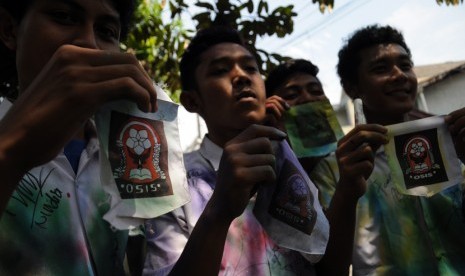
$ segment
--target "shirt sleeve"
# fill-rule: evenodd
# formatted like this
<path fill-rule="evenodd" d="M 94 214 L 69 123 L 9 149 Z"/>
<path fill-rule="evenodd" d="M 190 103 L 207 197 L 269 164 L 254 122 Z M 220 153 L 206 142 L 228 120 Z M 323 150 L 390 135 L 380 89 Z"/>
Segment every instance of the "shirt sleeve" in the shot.
<path fill-rule="evenodd" d="M 146 275 L 167 275 L 171 270 L 180 256 L 188 240 L 188 232 L 186 228 L 185 217 L 183 208 L 179 208 L 169 213 L 153 219 L 147 220 L 145 224 L 147 244 L 147 252 L 143 274 Z"/>
<path fill-rule="evenodd" d="M 314 183 L 317 187 L 319 191 L 319 199 L 324 209 L 328 208 L 330 204 L 332 196 L 333 196 L 336 189 L 336 186 L 339 179 L 338 167 L 336 159 L 334 155 L 330 155 L 320 161 L 312 171 L 309 177 Z"/>

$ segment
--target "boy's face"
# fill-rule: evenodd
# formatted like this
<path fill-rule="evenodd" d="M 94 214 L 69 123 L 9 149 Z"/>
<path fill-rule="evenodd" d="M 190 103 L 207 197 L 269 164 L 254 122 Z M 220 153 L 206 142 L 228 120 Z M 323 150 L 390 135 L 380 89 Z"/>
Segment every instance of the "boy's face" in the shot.
<path fill-rule="evenodd" d="M 358 54 L 361 60 L 357 73 L 358 77 L 357 83 L 352 93 L 361 98 L 364 104 L 365 109 L 370 113 L 375 115 L 379 118 L 395 118 L 408 112 L 414 108 L 417 89 L 417 79 L 413 69 L 413 64 L 405 49 L 397 44 L 379 44 L 363 50 Z"/>
<path fill-rule="evenodd" d="M 20 91 L 26 88 L 35 78 L 59 47 L 65 44 L 70 44 L 81 47 L 114 51 L 119 51 L 119 36 L 121 27 L 118 13 L 110 0 L 34 0 L 15 30 L 16 34 L 16 43 L 9 47 L 16 52 L 16 58 L 20 87 Z"/>
<path fill-rule="evenodd" d="M 199 113 L 205 120 L 210 132 L 216 132 L 224 130 L 228 131 L 235 130 L 239 131 L 244 129 L 250 125 L 256 123 L 261 123 L 265 116 L 265 93 L 264 82 L 258 68 L 256 61 L 250 52 L 239 44 L 231 43 L 221 43 L 211 47 L 200 56 L 201 62 L 195 72 L 195 76 L 197 83 L 197 91 L 191 91 L 199 94 Z"/>
<path fill-rule="evenodd" d="M 303 104 L 310 102 L 326 99 L 322 86 L 318 79 L 311 75 L 306 73 L 297 72 L 292 75 L 281 85 L 277 88 L 275 94 L 282 98 L 291 106 Z"/>

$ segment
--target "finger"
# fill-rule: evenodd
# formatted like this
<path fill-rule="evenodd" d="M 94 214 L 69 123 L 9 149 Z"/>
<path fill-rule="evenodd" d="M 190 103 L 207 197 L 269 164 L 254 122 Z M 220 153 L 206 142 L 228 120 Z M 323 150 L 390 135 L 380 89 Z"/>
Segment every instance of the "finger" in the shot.
<path fill-rule="evenodd" d="M 94 98 L 94 108 L 96 108 L 103 104 L 111 101 L 120 100 L 128 100 L 132 101 L 137 104 L 139 109 L 144 112 L 148 112 L 152 110 L 152 104 L 150 95 L 145 88 L 141 86 L 133 79 L 129 77 L 122 77 L 122 78 L 106 81 L 100 82 L 95 84 L 87 85 L 87 91 L 90 97 Z"/>
<path fill-rule="evenodd" d="M 342 174 L 340 178 L 349 179 L 347 178 L 354 179 L 355 179 L 361 176 L 366 180 L 369 178 L 374 168 L 374 164 L 368 160 L 366 160 L 353 164 L 345 171 L 349 172 L 343 176 Z"/>
<path fill-rule="evenodd" d="M 89 64 L 95 67 L 108 66 L 119 66 L 126 65 L 126 69 L 128 65 L 133 66 L 133 68 L 126 73 L 134 73 L 131 76 L 142 74 L 146 79 L 138 77 L 137 80 L 140 81 L 141 85 L 146 88 L 149 94 L 150 98 L 150 109 L 146 111 L 157 112 L 157 95 L 149 74 L 145 70 L 138 59 L 133 54 L 118 52 L 106 51 L 91 49 L 81 48 L 82 51 L 85 51 L 88 56 Z"/>
<path fill-rule="evenodd" d="M 231 157 L 232 161 L 236 164 L 239 164 L 244 167 L 264 166 L 267 165 L 272 166 L 274 169 L 276 160 L 274 155 L 272 154 L 239 154 Z"/>
<path fill-rule="evenodd" d="M 276 181 L 276 176 L 275 171 L 273 167 L 268 165 L 263 166 L 245 167 L 238 169 L 238 173 L 240 176 L 238 179 L 244 183 L 255 183 L 264 182 L 268 183 Z"/>
<path fill-rule="evenodd" d="M 375 153 L 370 145 L 366 144 L 361 147 L 355 151 L 350 152 L 347 154 L 342 154 L 338 151 L 336 151 L 336 155 L 337 155 L 341 164 L 353 164 L 362 161 L 368 160 L 373 162 L 374 160 L 374 153 Z"/>
<path fill-rule="evenodd" d="M 377 148 L 381 145 L 388 143 L 389 140 L 386 134 L 375 132 L 370 132 L 365 131 L 357 133 L 348 139 L 338 141 L 338 149 L 341 153 L 346 152 L 351 152 L 357 150 L 364 145 L 367 144 L 371 145 L 373 147 Z"/>
<path fill-rule="evenodd" d="M 110 81 L 116 79 L 128 77 L 132 78 L 138 84 L 144 88 L 148 94 L 150 98 L 151 107 L 152 107 L 149 111 L 156 112 L 156 101 L 157 97 L 155 88 L 152 82 L 142 70 L 138 67 L 131 64 L 120 64 L 116 65 L 109 65 L 105 66 L 95 67 L 87 68 L 89 67 L 82 68 L 82 75 L 89 81 L 94 83 L 106 81 Z"/>
<path fill-rule="evenodd" d="M 270 96 L 272 97 L 267 98 L 267 103 L 268 101 L 273 102 L 280 106 L 285 110 L 287 110 L 291 107 L 289 105 L 284 99 L 277 95 Z"/>
<path fill-rule="evenodd" d="M 449 122 L 449 130 L 452 136 L 456 136 L 463 132 L 465 128 L 465 116 L 461 116 L 463 117 L 455 118 L 454 119 L 450 124 Z"/>
<path fill-rule="evenodd" d="M 285 110 L 281 109 L 277 106 L 271 103 L 268 103 L 264 106 L 266 106 L 266 113 L 271 115 L 272 116 L 276 117 L 277 120 L 281 118 L 284 111 Z"/>
<path fill-rule="evenodd" d="M 238 135 L 226 144 L 231 144 L 240 143 L 259 137 L 266 137 L 273 140 L 281 140 L 285 138 L 286 138 L 287 134 L 284 132 L 276 128 L 268 126 L 258 125 L 255 124 L 250 126 L 243 131 Z"/>
<path fill-rule="evenodd" d="M 229 144 L 225 146 L 224 151 L 228 154 L 233 155 L 238 153 L 255 154 L 269 154 L 273 153 L 271 142 L 269 138 L 265 137 L 260 137 L 252 139 L 247 141 L 239 143 Z"/>
<path fill-rule="evenodd" d="M 356 126 L 348 133 L 342 138 L 341 139 L 342 141 L 346 140 L 351 139 L 352 136 L 357 135 L 358 135 L 359 132 L 367 131 L 372 132 L 376 132 L 386 134 L 387 132 L 387 128 L 381 125 L 375 124 L 361 124 L 363 125 L 358 125 Z"/>
<path fill-rule="evenodd" d="M 132 70 L 129 72 L 138 72 L 138 74 L 145 75 L 146 79 L 144 81 L 139 76 L 140 84 L 148 91 L 150 98 L 150 107 L 151 109 L 143 111 L 155 111 L 157 106 L 156 103 L 156 91 L 151 83 L 150 78 L 138 61 L 133 55 L 126 53 L 106 51 L 83 48 L 71 45 L 63 45 L 57 50 L 49 63 L 51 67 L 54 63 L 57 66 L 66 67 L 70 65 L 84 64 L 96 67 L 112 65 L 118 66 L 127 65 L 131 65 L 139 70 Z M 95 76 L 99 74 L 90 72 L 89 74 L 84 74 L 84 76 Z M 82 79 L 83 75 L 77 75 Z M 101 73 L 102 71 L 97 72 Z"/>
<path fill-rule="evenodd" d="M 460 109 L 459 109 L 452 112 L 445 117 L 445 120 L 447 124 L 451 124 L 455 122 L 456 120 L 461 118 L 465 116 L 465 107 Z"/>

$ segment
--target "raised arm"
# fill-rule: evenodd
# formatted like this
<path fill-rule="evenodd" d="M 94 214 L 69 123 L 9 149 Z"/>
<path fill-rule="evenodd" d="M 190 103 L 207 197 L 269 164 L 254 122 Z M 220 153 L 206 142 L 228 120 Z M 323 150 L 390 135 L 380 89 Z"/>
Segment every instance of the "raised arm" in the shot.
<path fill-rule="evenodd" d="M 134 56 L 124 53 L 89 49 L 68 45 L 64 45 L 59 48 L 33 81 L 21 92 L 19 97 L 0 122 L 0 177 L 1 181 L 0 190 L 0 212 L 2 213 L 12 193 L 22 176 L 32 168 L 52 160 L 69 140 L 78 132 L 97 109 L 104 103 L 115 100 L 124 99 L 136 102 L 142 111 L 156 111 L 156 93 L 150 79 Z"/>
<path fill-rule="evenodd" d="M 339 141 L 336 153 L 340 176 L 337 186 L 326 213 L 330 226 L 330 237 L 324 257 L 317 265 L 317 271 L 323 275 L 348 275 L 352 257 L 355 228 L 356 208 L 358 200 L 366 191 L 366 181 L 373 171 L 375 154 L 380 145 L 387 143 L 386 128 L 380 125 L 369 124 L 357 126 Z"/>
<path fill-rule="evenodd" d="M 195 226 L 193 231 L 180 258 L 169 275 L 218 275 L 226 238 L 230 224 L 237 217 L 241 215 L 255 192 L 259 183 L 269 183 L 275 181 L 276 177 L 274 170 L 275 160 L 270 140 L 283 139 L 286 134 L 274 128 L 254 125 L 245 130 L 225 145 L 218 173 L 216 186 L 211 198 Z"/>

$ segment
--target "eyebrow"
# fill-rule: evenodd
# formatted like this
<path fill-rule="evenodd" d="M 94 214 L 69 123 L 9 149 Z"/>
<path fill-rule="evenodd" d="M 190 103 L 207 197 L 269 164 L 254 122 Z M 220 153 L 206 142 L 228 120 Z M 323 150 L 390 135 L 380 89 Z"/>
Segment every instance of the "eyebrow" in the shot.
<path fill-rule="evenodd" d="M 119 12 L 116 11 L 116 9 L 112 10 L 110 9 L 106 9 L 106 13 L 98 17 L 101 21 L 102 20 L 110 22 L 119 26 L 121 25 Z M 77 10 L 81 13 L 85 14 L 86 13 L 86 9 L 77 2 L 74 0 L 51 0 L 52 2 L 61 3 L 69 6 L 76 10 Z M 92 0 L 95 1 L 97 0 Z"/>
<path fill-rule="evenodd" d="M 212 60 L 208 65 L 209 66 L 215 66 L 213 65 L 228 63 L 236 59 L 228 56 L 225 57 L 220 57 Z M 256 62 L 256 59 L 251 55 L 246 55 L 239 57 L 239 62 L 249 62 L 251 61 Z"/>
<path fill-rule="evenodd" d="M 384 55 L 383 56 L 375 58 L 376 59 L 372 60 L 367 64 L 372 65 L 373 65 L 377 63 L 384 62 L 386 62 L 389 58 Z M 408 60 L 409 62 L 413 62 L 412 61 L 409 55 L 405 53 L 402 53 L 395 57 L 395 59 L 400 60 Z"/>

